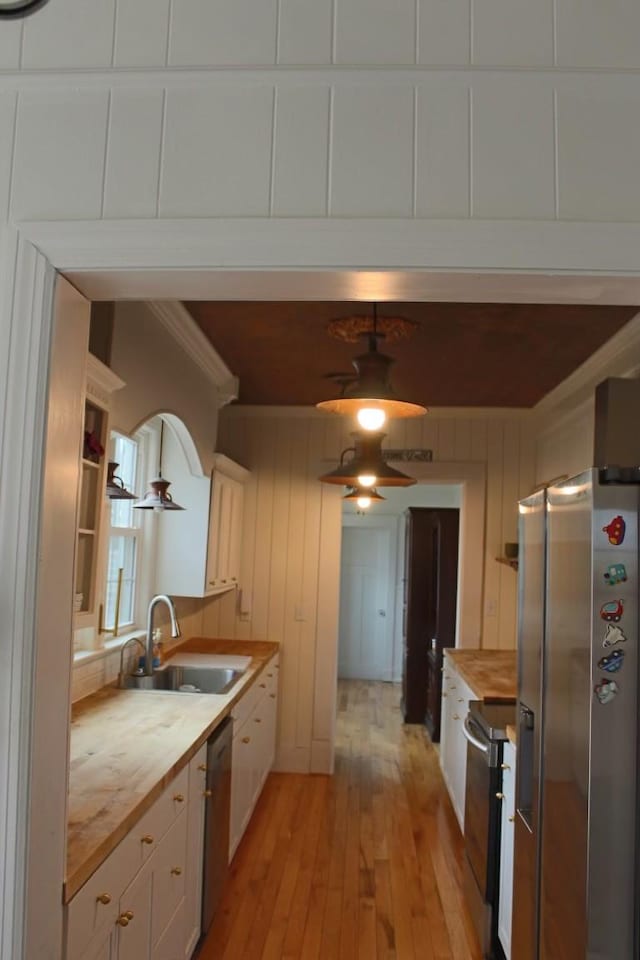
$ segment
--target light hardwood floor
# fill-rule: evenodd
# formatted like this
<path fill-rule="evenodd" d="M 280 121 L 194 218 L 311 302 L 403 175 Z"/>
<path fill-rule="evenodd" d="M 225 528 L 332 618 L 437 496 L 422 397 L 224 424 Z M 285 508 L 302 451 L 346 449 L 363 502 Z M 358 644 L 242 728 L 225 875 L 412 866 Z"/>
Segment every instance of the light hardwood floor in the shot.
<path fill-rule="evenodd" d="M 461 883 L 462 842 L 440 773 L 437 753 L 420 727 L 401 724 L 398 685 L 359 681 L 340 681 L 335 776 L 270 774 L 251 822 L 234 859 L 227 893 L 197 960 L 481 960 L 463 897 Z"/>

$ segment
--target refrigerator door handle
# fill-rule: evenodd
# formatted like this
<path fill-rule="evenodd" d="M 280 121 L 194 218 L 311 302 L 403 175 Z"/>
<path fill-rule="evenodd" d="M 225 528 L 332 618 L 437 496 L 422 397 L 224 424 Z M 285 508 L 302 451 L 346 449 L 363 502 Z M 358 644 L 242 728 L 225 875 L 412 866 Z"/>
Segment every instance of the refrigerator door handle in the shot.
<path fill-rule="evenodd" d="M 488 755 L 490 747 L 489 744 L 478 739 L 471 730 L 469 716 L 467 715 L 463 722 L 463 734 L 467 741 L 482 752 Z"/>

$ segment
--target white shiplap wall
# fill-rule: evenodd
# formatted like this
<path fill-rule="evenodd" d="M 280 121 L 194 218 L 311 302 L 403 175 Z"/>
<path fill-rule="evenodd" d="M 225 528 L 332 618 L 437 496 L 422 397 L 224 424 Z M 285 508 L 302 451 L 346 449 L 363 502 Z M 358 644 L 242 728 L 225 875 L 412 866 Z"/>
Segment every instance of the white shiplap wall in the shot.
<path fill-rule="evenodd" d="M 279 766 L 288 769 L 309 769 L 314 756 L 324 756 L 335 710 L 335 690 L 342 489 L 320 484 L 317 477 L 334 465 L 341 449 L 349 445 L 343 421 L 305 411 L 272 413 L 268 409 L 235 407 L 220 413 L 219 448 L 252 471 L 246 492 L 240 599 L 230 595 L 211 601 L 204 612 L 204 629 L 210 635 L 276 640 L 282 644 L 282 707 L 279 732 Z M 421 421 L 394 423 L 385 444 L 391 447 L 429 447 L 436 461 L 486 464 L 487 480 L 485 563 L 476 575 L 484 582 L 483 647 L 514 648 L 516 624 L 516 577 L 511 569 L 494 561 L 505 541 L 517 540 L 517 500 L 533 486 L 534 460 L 526 417 L 516 411 L 433 411 Z"/>
<path fill-rule="evenodd" d="M 635 176 L 640 162 L 640 126 L 635 122 L 640 100 L 640 55 L 631 40 L 640 30 L 640 11 L 624 0 L 608 2 L 605 17 L 595 3 L 510 0 L 227 0 L 54 0 L 30 19 L 0 25 L 0 216 L 14 220 L 239 217 L 368 217 L 424 219 L 639 221 L 640 205 Z"/>

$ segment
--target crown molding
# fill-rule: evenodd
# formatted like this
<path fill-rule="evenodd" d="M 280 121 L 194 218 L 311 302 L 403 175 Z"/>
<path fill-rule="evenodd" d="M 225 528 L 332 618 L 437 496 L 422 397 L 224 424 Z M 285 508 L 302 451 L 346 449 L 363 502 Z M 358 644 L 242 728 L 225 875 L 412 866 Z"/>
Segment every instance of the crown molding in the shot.
<path fill-rule="evenodd" d="M 569 376 L 543 398 L 532 410 L 533 418 L 536 425 L 541 426 L 549 416 L 570 416 L 575 409 L 585 407 L 593 397 L 593 393 L 598 383 L 609 377 L 637 377 L 640 373 L 640 313 L 638 313 L 618 332 Z"/>
<path fill-rule="evenodd" d="M 220 406 L 224 406 L 238 397 L 239 383 L 238 378 L 234 376 L 213 346 L 186 309 L 179 301 L 147 301 L 148 307 L 174 339 L 214 385 L 217 390 Z"/>

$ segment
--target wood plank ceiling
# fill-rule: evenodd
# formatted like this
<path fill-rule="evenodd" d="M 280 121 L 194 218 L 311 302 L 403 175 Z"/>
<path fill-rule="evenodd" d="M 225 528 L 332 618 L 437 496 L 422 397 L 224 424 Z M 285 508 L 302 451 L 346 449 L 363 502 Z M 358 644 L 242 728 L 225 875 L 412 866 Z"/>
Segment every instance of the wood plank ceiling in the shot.
<path fill-rule="evenodd" d="M 398 396 L 430 406 L 531 407 L 562 381 L 635 315 L 637 307 L 615 306 L 430 303 L 383 303 L 378 306 L 378 316 L 403 316 L 420 322 L 411 339 L 380 347 L 396 360 L 391 380 Z M 339 395 L 339 389 L 324 376 L 329 372 L 352 371 L 351 358 L 367 349 L 364 341 L 351 345 L 329 337 L 326 324 L 333 318 L 358 314 L 371 315 L 371 304 L 323 302 L 217 302 L 186 302 L 187 309 L 240 382 L 239 403 L 262 405 L 309 405 Z"/>

